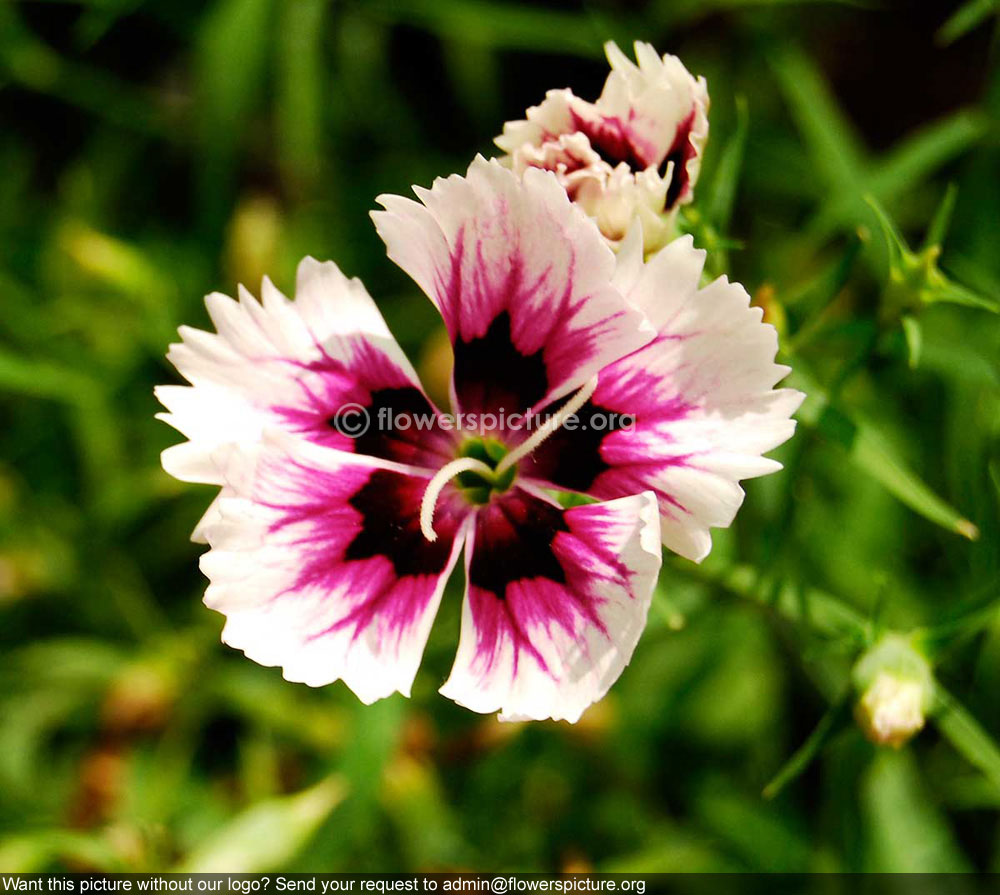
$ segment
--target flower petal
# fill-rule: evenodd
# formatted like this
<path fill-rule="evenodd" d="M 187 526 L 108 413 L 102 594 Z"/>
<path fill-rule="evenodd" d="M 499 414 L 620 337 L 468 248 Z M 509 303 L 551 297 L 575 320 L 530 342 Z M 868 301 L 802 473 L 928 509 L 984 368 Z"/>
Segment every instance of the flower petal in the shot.
<path fill-rule="evenodd" d="M 452 452 L 453 439 L 434 425 L 422 430 L 387 425 L 389 414 L 424 415 L 431 421 L 437 413 L 421 389 L 411 364 L 390 334 L 376 306 L 359 281 L 347 279 L 335 265 L 307 258 L 299 265 L 295 302 L 289 301 L 265 278 L 261 304 L 242 288 L 238 302 L 216 292 L 205 300 L 218 334 L 181 327 L 182 342 L 171 347 L 168 357 L 193 387 L 165 386 L 155 393 L 169 412 L 160 417 L 185 434 L 191 442 L 168 449 L 163 458 L 165 469 L 183 480 L 221 483 L 221 472 L 214 462 L 221 446 L 257 442 L 265 426 L 275 426 L 319 444 L 359 454 L 435 468 Z"/>
<path fill-rule="evenodd" d="M 519 489 L 480 510 L 466 550 L 467 583 L 460 642 L 454 667 L 441 692 L 467 708 L 481 712 L 500 711 L 501 720 L 554 718 L 575 722 L 589 705 L 601 698 L 627 665 L 643 629 L 661 561 L 655 498 L 650 493 L 566 510 Z"/>
<path fill-rule="evenodd" d="M 612 41 L 604 47 L 612 70 L 596 106 L 598 121 L 618 123 L 626 144 L 631 146 L 645 166 L 654 166 L 665 174 L 667 165 L 671 166 L 671 178 L 666 200 L 666 209 L 691 201 L 708 135 L 709 95 L 704 77 L 694 78 L 676 56 L 666 54 L 661 57 L 649 43 L 636 42 L 634 47 L 638 64 L 631 62 Z"/>
<path fill-rule="evenodd" d="M 453 386 L 458 410 L 465 412 L 521 412 L 578 389 L 602 367 L 648 341 L 653 334 L 611 285 L 615 258 L 592 223 L 575 207 L 550 173 L 532 169 L 521 180 L 497 162 L 476 158 L 466 175 L 437 180 L 431 190 L 415 188 L 421 203 L 396 196 L 378 197 L 385 210 L 372 215 L 392 259 L 415 279 L 443 314 L 455 352 Z"/>
<path fill-rule="evenodd" d="M 455 563 L 463 539 L 458 534 L 468 510 L 457 498 L 444 496 L 434 517 L 438 541 L 426 542 L 419 528 L 419 505 L 428 480 L 403 467 L 316 446 L 290 437 L 267 433 L 257 449 L 231 454 L 226 470 L 227 492 L 217 501 L 217 517 L 206 522 L 205 533 L 212 549 L 202 557 L 202 569 L 211 582 L 204 598 L 207 605 L 227 616 L 222 639 L 262 665 L 281 666 L 286 679 L 319 687 L 341 678 L 366 704 L 397 691 L 408 695 L 448 576 Z"/>
<path fill-rule="evenodd" d="M 789 369 L 774 363 L 778 340 L 774 328 L 761 322 L 761 308 L 751 307 L 745 289 L 722 278 L 702 289 L 697 288 L 705 253 L 695 250 L 689 236 L 672 243 L 635 274 L 627 297 L 649 314 L 659 333 L 654 341 L 602 371 L 595 394 L 578 414 L 576 427 L 565 426 L 539 447 L 523 468 L 525 476 L 602 498 L 615 498 L 650 488 L 659 498 L 663 543 L 687 558 L 701 561 L 712 548 L 708 528 L 729 526 L 744 498 L 739 480 L 775 471 L 781 465 L 761 456 L 791 437 L 795 424 L 791 418 L 804 396 L 795 390 L 773 388 Z"/>

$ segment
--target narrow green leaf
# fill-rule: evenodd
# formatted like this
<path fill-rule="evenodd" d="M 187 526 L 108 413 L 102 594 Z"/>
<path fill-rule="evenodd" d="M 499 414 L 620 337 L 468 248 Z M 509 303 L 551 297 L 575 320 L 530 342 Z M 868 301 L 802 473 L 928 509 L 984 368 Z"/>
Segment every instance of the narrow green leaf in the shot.
<path fill-rule="evenodd" d="M 794 753 L 766 786 L 763 791 L 764 798 L 771 799 L 777 796 L 785 786 L 796 778 L 806 769 L 835 734 L 846 727 L 850 720 L 850 691 L 832 705 L 828 709 L 802 746 Z"/>
<path fill-rule="evenodd" d="M 83 398 L 89 400 L 97 391 L 96 384 L 85 375 L 73 370 L 43 361 L 28 360 L 0 349 L 0 391 L 8 391 L 28 396 L 48 398 L 69 402 Z"/>
<path fill-rule="evenodd" d="M 902 326 L 905 337 L 908 350 L 910 368 L 914 369 L 918 368 L 922 345 L 922 334 L 919 320 L 913 316 L 907 315 L 902 318 Z"/>
<path fill-rule="evenodd" d="M 406 756 L 395 760 L 386 773 L 382 805 L 390 821 L 397 831 L 400 843 L 410 865 L 429 867 L 454 866 L 470 863 L 469 847 L 464 838 L 461 818 L 448 798 L 437 769 L 434 765 Z"/>
<path fill-rule="evenodd" d="M 259 802 L 238 815 L 179 863 L 174 872 L 203 873 L 234 872 L 265 872 L 279 869 L 301 851 L 325 819 L 344 798 L 346 788 L 339 777 L 331 777 L 300 793 Z"/>
<path fill-rule="evenodd" d="M 994 739 L 964 707 L 946 690 L 938 683 L 935 688 L 935 706 L 933 710 L 934 721 L 942 734 L 963 757 L 979 770 L 1000 790 L 1000 749 Z"/>
<path fill-rule="evenodd" d="M 772 65 L 783 93 L 790 106 L 794 118 L 820 173 L 831 187 L 839 191 L 852 191 L 859 196 L 861 192 L 861 174 L 867 166 L 866 153 L 850 122 L 844 117 L 818 69 L 809 57 L 797 47 L 785 46 L 774 51 L 771 56 Z"/>
<path fill-rule="evenodd" d="M 911 252 L 907 243 L 896 227 L 894 223 L 877 199 L 872 194 L 866 194 L 863 198 L 866 203 L 872 210 L 882 230 L 889 253 L 891 267 L 900 267 L 904 259 L 910 256 Z"/>
<path fill-rule="evenodd" d="M 951 182 L 947 187 L 930 225 L 926 233 L 922 249 L 925 250 L 934 246 L 940 246 L 944 243 L 950 223 L 957 197 L 957 186 Z"/>
<path fill-rule="evenodd" d="M 95 3 L 84 11 L 78 20 L 74 29 L 76 46 L 82 50 L 90 49 L 108 33 L 121 19 L 130 14 L 139 6 L 142 0 L 120 0 L 120 2 L 102 3 Z"/>
<path fill-rule="evenodd" d="M 743 563 L 718 570 L 712 563 L 697 565 L 679 561 L 670 566 L 672 570 L 687 577 L 714 584 L 738 596 L 762 604 L 791 622 L 804 625 L 816 632 L 833 638 L 850 640 L 862 644 L 868 639 L 869 626 L 866 617 L 836 597 L 817 589 L 765 575 L 752 566 Z"/>
<path fill-rule="evenodd" d="M 278 73 L 276 114 L 276 133 L 284 178 L 297 188 L 304 189 L 318 176 L 322 156 L 321 141 L 323 113 L 326 93 L 324 87 L 327 77 L 324 71 L 322 50 L 323 22 L 327 6 L 325 0 L 283 0 L 280 14 L 281 26 L 278 32 Z"/>
<path fill-rule="evenodd" d="M 861 196 L 866 193 L 883 202 L 891 201 L 924 180 L 942 166 L 980 140 L 988 128 L 984 117 L 976 112 L 963 110 L 948 118 L 920 130 L 906 139 L 881 159 L 860 170 L 853 180 L 838 184 L 832 183 L 833 191 L 810 225 L 810 231 L 819 236 L 827 236 L 838 229 L 853 231 L 860 225 L 868 225 L 872 214 L 863 206 Z M 877 254 L 874 259 L 877 270 L 881 267 Z"/>
<path fill-rule="evenodd" d="M 919 637 L 920 643 L 927 655 L 936 656 L 977 635 L 985 629 L 993 626 L 1000 618 L 1000 599 L 993 599 L 982 605 L 967 611 L 958 617 L 926 629 L 921 630 Z M 996 578 L 987 586 L 990 592 L 995 593 L 1000 583 L 1000 578 Z"/>
<path fill-rule="evenodd" d="M 103 833 L 96 834 L 57 829 L 45 829 L 6 837 L 0 845 L 0 865 L 6 873 L 39 873 L 50 870 L 54 859 L 72 865 L 81 865 L 93 869 L 110 872 L 127 872 L 134 869 L 116 852 L 110 837 Z"/>
<path fill-rule="evenodd" d="M 444 0 L 434 3 L 427 3 L 420 0 L 371 0 L 366 6 L 366 14 L 375 15 L 395 24 L 402 23 L 426 29 L 444 38 L 471 44 L 501 48 L 550 52 L 564 52 L 592 58 L 602 55 L 602 35 L 588 16 L 534 6 L 478 0 Z"/>
<path fill-rule="evenodd" d="M 953 42 L 986 20 L 989 16 L 997 11 L 998 7 L 996 0 L 970 0 L 953 13 L 936 34 L 938 42 L 947 45 Z"/>
<path fill-rule="evenodd" d="M 804 391 L 808 398 L 797 415 L 803 424 L 815 428 L 828 439 L 844 448 L 855 465 L 878 482 L 903 503 L 929 520 L 970 540 L 979 538 L 979 529 L 936 494 L 898 457 L 889 443 L 871 423 L 852 418 L 841 408 L 833 405 L 830 397 L 820 385 L 803 371 L 801 360 L 797 358 L 795 371 L 789 376 L 787 383 Z"/>
<path fill-rule="evenodd" d="M 58 54 L 47 44 L 36 38 L 32 30 L 24 25 L 14 3 L 0 3 L 0 75 L 29 90 L 52 96 L 86 111 L 96 118 L 132 132 L 151 134 L 167 139 L 177 139 L 177 132 L 169 127 L 166 116 L 152 94 L 108 74 L 105 69 L 89 66 L 72 61 Z"/>
<path fill-rule="evenodd" d="M 800 872 L 809 865 L 812 857 L 810 835 L 792 815 L 735 787 L 721 782 L 713 781 L 702 785 L 695 798 L 694 814 L 699 819 L 699 827 L 705 829 L 730 852 L 738 856 L 745 865 L 748 872 L 761 873 L 789 873 Z"/>
<path fill-rule="evenodd" d="M 232 159 L 239 143 L 248 131 L 248 119 L 262 93 L 264 72 L 272 29 L 271 24 L 273 0 L 217 0 L 204 20 L 198 37 L 196 62 L 201 141 L 204 163 L 199 170 L 201 177 L 200 194 L 206 203 L 205 210 L 209 220 L 216 222 L 221 215 L 235 175 Z"/>
<path fill-rule="evenodd" d="M 875 753 L 867 773 L 862 778 L 860 789 L 861 806 L 865 821 L 864 829 L 867 839 L 866 869 L 873 872 L 892 873 L 968 872 L 972 868 L 960 849 L 948 821 L 925 786 L 919 768 L 910 752 L 881 749 Z"/>
<path fill-rule="evenodd" d="M 960 305 L 990 311 L 994 313 L 1000 313 L 1000 301 L 981 296 L 958 284 L 949 281 L 939 286 L 927 294 L 927 300 L 932 303 L 939 302 Z"/>
<path fill-rule="evenodd" d="M 980 113 L 968 110 L 961 110 L 916 132 L 902 141 L 873 166 L 867 189 L 883 202 L 887 202 L 924 180 L 943 165 L 967 150 L 981 139 L 987 131 L 988 123 Z"/>
<path fill-rule="evenodd" d="M 464 41 L 445 40 L 442 47 L 445 62 L 451 77 L 451 82 L 468 115 L 488 133 L 496 127 L 495 120 L 500 105 L 501 69 L 495 52 L 489 47 L 482 48 L 480 52 L 470 53 Z"/>
<path fill-rule="evenodd" d="M 741 172 L 749 127 L 749 118 L 748 105 L 745 97 L 739 96 L 735 99 L 736 117 L 736 128 L 723 149 L 719 163 L 713 177 L 712 192 L 707 211 L 707 216 L 712 225 L 721 232 L 727 232 L 730 223 Z"/>
<path fill-rule="evenodd" d="M 888 443 L 875 428 L 868 424 L 859 424 L 850 451 L 851 458 L 859 467 L 878 481 L 902 502 L 927 519 L 970 540 L 979 539 L 979 529 L 937 495 L 917 477 L 895 453 Z"/>
<path fill-rule="evenodd" d="M 862 246 L 860 239 L 852 239 L 843 254 L 813 277 L 783 296 L 784 306 L 798 310 L 803 306 L 808 317 L 787 343 L 789 353 L 796 353 L 823 331 L 836 306 L 835 301 L 849 281 Z"/>

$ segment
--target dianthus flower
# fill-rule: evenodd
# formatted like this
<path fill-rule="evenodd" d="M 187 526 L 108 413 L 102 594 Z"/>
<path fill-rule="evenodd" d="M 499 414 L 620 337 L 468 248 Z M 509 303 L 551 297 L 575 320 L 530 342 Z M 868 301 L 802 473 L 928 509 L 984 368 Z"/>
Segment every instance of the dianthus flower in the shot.
<path fill-rule="evenodd" d="M 637 218 L 642 224 L 647 254 L 660 248 L 673 237 L 677 208 L 691 201 L 708 132 L 709 96 L 704 78 L 695 79 L 676 56 L 658 54 L 649 43 L 635 43 L 638 65 L 629 60 L 612 41 L 605 47 L 611 70 L 599 99 L 593 104 L 577 97 L 568 89 L 549 90 L 543 103 L 528 110 L 525 120 L 507 122 L 496 143 L 507 155 L 504 160 L 519 174 L 532 167 L 553 171 L 570 196 L 597 222 L 601 231 L 614 246 L 622 240 Z"/>
<path fill-rule="evenodd" d="M 384 195 L 373 218 L 392 259 L 417 282 L 442 314 L 454 350 L 452 401 L 455 411 L 505 421 L 488 430 L 456 431 L 433 406 L 366 290 L 331 263 L 302 262 L 292 302 L 265 279 L 260 303 L 242 289 L 238 302 L 214 293 L 206 300 L 217 334 L 183 328 L 168 356 L 192 385 L 159 388 L 165 418 L 190 440 L 163 453 L 164 468 L 179 479 L 220 485 L 222 490 L 195 532 L 211 546 L 201 565 L 210 582 L 205 603 L 227 616 L 222 639 L 261 664 L 281 666 L 287 679 L 318 686 L 341 679 L 366 703 L 398 691 L 408 695 L 448 578 L 464 549 L 466 588 L 457 658 L 441 693 L 478 712 L 500 711 L 502 719 L 576 719 L 619 678 L 642 632 L 661 561 L 661 542 L 694 560 L 709 552 L 709 526 L 729 525 L 743 497 L 737 479 L 779 468 L 761 455 L 790 437 L 799 393 L 772 388 L 787 370 L 774 364 L 776 337 L 740 286 L 721 280 L 699 289 L 703 257 L 685 237 L 645 263 L 637 236 L 617 256 L 549 172 L 528 170 L 523 177 L 481 157 L 462 175 L 439 180 L 415 200 Z M 557 492 L 575 493 L 583 505 L 564 507 Z M 530 412 L 545 421 L 533 429 L 519 425 Z"/>

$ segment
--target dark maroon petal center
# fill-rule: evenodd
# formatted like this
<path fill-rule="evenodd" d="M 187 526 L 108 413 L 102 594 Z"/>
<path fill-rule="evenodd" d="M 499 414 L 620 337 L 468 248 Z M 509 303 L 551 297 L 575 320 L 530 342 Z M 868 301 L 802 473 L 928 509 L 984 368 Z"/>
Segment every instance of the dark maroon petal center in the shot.
<path fill-rule="evenodd" d="M 398 577 L 439 574 L 446 565 L 459 520 L 446 503 L 438 507 L 435 522 L 438 539 L 433 542 L 427 541 L 420 528 L 418 510 L 427 481 L 384 470 L 374 470 L 367 481 L 348 502 L 361 516 L 360 529 L 345 550 L 344 560 L 360 560 L 382 555 L 390 560 Z"/>
<path fill-rule="evenodd" d="M 522 354 L 515 346 L 511 330 L 511 316 L 505 309 L 496 316 L 485 333 L 480 337 L 469 340 L 457 339 L 454 346 L 455 363 L 454 380 L 459 405 L 465 412 L 497 413 L 502 409 L 508 413 L 521 412 L 536 404 L 548 392 L 548 376 L 542 348 L 529 355 Z"/>
<path fill-rule="evenodd" d="M 515 581 L 543 578 L 559 583 L 565 583 L 565 571 L 553 552 L 552 543 L 559 532 L 568 531 L 563 509 L 517 492 L 513 492 L 495 500 L 479 511 L 476 521 L 475 546 L 469 568 L 469 584 L 489 592 L 501 600 L 505 599 L 508 585 Z"/>
<path fill-rule="evenodd" d="M 623 414 L 596 405 L 589 400 L 576 414 L 578 424 L 571 430 L 563 428 L 556 431 L 531 455 L 523 460 L 522 471 L 526 476 L 558 483 L 561 487 L 580 492 L 588 491 L 597 477 L 610 467 L 601 457 L 601 447 L 604 441 L 611 433 L 619 431 L 631 419 Z"/>
<path fill-rule="evenodd" d="M 656 158 L 649 158 L 643 147 L 636 145 L 628 125 L 619 118 L 611 116 L 603 116 L 595 120 L 585 119 L 571 109 L 574 128 L 587 136 L 592 146 L 605 162 L 614 167 L 624 161 L 632 171 L 641 171 L 656 162 Z"/>

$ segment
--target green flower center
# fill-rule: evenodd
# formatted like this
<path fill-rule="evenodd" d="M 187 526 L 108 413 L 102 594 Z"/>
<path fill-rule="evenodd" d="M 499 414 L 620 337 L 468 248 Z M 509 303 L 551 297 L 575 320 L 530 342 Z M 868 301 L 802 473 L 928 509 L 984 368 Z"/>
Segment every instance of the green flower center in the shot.
<path fill-rule="evenodd" d="M 457 457 L 478 459 L 493 471 L 489 475 L 484 471 L 467 471 L 459 473 L 456 478 L 456 483 L 465 498 L 471 503 L 478 505 L 487 503 L 492 495 L 503 493 L 510 488 L 516 477 L 516 465 L 510 466 L 499 473 L 495 471 L 499 463 L 508 453 L 508 449 L 499 440 L 489 437 L 473 437 L 468 439 L 460 446 Z"/>

